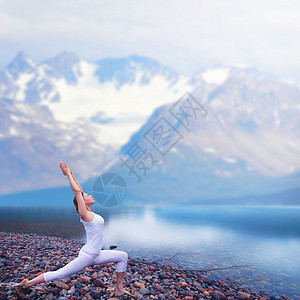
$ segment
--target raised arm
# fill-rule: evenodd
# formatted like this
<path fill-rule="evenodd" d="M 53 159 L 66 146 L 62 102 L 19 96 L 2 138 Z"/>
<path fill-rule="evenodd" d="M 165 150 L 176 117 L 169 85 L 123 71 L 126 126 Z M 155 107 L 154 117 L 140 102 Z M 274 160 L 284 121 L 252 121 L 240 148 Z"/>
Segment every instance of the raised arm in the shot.
<path fill-rule="evenodd" d="M 86 208 L 85 203 L 83 197 L 83 191 L 81 187 L 77 181 L 69 168 L 66 164 L 62 163 L 59 164 L 61 165 L 59 165 L 62 171 L 63 175 L 67 176 L 68 179 L 72 190 L 76 197 L 76 198 L 78 205 L 78 210 L 81 217 L 81 218 L 85 218 L 88 212 Z"/>
<path fill-rule="evenodd" d="M 82 188 L 81 187 L 78 183 L 71 171 L 69 167 L 64 163 L 60 163 L 60 165 L 59 165 L 62 171 L 63 175 L 67 176 L 68 179 L 72 190 L 74 193 L 75 195 L 76 193 L 77 192 L 83 192 Z"/>
<path fill-rule="evenodd" d="M 81 192 L 83 192 L 83 190 L 80 185 L 77 181 L 75 177 L 72 172 L 73 171 L 70 171 L 74 181 L 75 181 Z"/>

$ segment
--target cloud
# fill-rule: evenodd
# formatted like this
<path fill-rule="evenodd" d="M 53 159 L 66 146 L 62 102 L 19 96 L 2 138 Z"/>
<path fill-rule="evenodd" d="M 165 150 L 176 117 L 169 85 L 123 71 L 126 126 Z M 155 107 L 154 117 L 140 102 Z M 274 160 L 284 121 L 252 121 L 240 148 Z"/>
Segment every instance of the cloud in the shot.
<path fill-rule="evenodd" d="M 161 1 L 155 0 L 144 2 L 134 0 L 120 1 L 109 1 L 75 0 L 71 1 L 4 0 L 0 1 L 0 41 L 3 46 L 0 51 L 2 67 L 10 61 L 12 52 L 16 53 L 20 50 L 24 50 L 35 60 L 47 58 L 65 49 L 76 52 L 82 58 L 94 60 L 109 56 L 124 56 L 135 53 L 152 57 L 184 73 L 192 73 L 203 67 L 208 67 L 215 63 L 240 62 L 248 63 L 271 70 L 279 74 L 296 75 L 300 78 L 299 64 L 300 43 L 298 38 L 300 29 L 300 2 L 289 0 L 273 1 L 269 0 L 259 1 L 222 0 L 206 1 L 191 0 L 183 1 Z"/>

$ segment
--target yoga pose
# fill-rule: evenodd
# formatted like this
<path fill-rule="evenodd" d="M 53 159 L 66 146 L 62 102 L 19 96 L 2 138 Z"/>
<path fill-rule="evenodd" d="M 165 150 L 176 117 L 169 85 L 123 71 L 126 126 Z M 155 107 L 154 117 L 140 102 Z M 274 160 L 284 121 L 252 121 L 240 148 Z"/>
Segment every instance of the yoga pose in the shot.
<path fill-rule="evenodd" d="M 61 268 L 55 271 L 49 271 L 38 276 L 31 280 L 25 279 L 19 284 L 15 285 L 16 289 L 24 287 L 29 287 L 39 283 L 49 282 L 53 280 L 65 278 L 82 270 L 88 266 L 99 264 L 103 264 L 111 262 L 116 262 L 116 288 L 113 296 L 121 296 L 126 294 L 132 295 L 122 287 L 125 273 L 127 266 L 128 255 L 125 251 L 109 250 L 101 250 L 104 224 L 104 219 L 99 215 L 91 211 L 91 205 L 95 202 L 92 196 L 85 193 L 84 194 L 82 189 L 69 168 L 65 163 L 60 163 L 60 167 L 62 171 L 63 175 L 67 176 L 71 187 L 75 195 L 73 202 L 76 208 L 76 213 L 80 215 L 80 220 L 85 228 L 87 239 L 86 244 L 80 249 L 78 257 Z"/>

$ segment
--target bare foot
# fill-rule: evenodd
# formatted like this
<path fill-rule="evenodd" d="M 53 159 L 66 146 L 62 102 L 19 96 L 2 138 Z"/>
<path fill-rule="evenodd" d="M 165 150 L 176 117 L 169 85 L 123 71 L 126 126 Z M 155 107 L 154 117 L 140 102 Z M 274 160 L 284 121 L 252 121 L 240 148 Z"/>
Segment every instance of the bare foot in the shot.
<path fill-rule="evenodd" d="M 27 279 L 23 279 L 21 283 L 16 284 L 13 286 L 18 293 L 24 293 L 24 290 L 29 287 L 28 286 L 27 284 L 29 280 Z"/>
<path fill-rule="evenodd" d="M 114 295 L 117 296 L 121 296 L 125 294 L 127 294 L 131 296 L 133 295 L 128 291 L 123 288 L 121 289 L 117 288 L 115 291 Z"/>
<path fill-rule="evenodd" d="M 30 281 L 28 279 L 24 279 L 24 280 L 21 281 L 23 282 L 14 285 L 14 287 L 19 286 L 23 285 L 21 286 L 27 286 L 27 282 Z"/>

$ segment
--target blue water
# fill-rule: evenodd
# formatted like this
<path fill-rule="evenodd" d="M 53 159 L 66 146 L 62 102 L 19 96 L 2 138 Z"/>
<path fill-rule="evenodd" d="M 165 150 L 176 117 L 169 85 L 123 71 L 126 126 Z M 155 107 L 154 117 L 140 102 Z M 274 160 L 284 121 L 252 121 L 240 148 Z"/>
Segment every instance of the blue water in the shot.
<path fill-rule="evenodd" d="M 99 209 L 94 211 L 103 216 L 105 223 L 103 246 L 108 249 L 110 245 L 117 245 L 119 250 L 124 250 L 133 258 L 142 258 L 188 269 L 204 270 L 226 268 L 222 270 L 211 270 L 209 273 L 226 282 L 234 282 L 245 285 L 256 291 L 263 290 L 273 295 L 279 295 L 283 294 L 293 298 L 300 295 L 300 207 L 274 207 L 218 206 L 200 205 L 198 206 L 171 206 L 136 208 L 125 208 Z M 17 209 L 3 208 L 0 213 L 0 231 L 32 232 L 71 238 L 84 241 L 84 230 L 73 208 L 68 209 L 22 208 Z"/>

